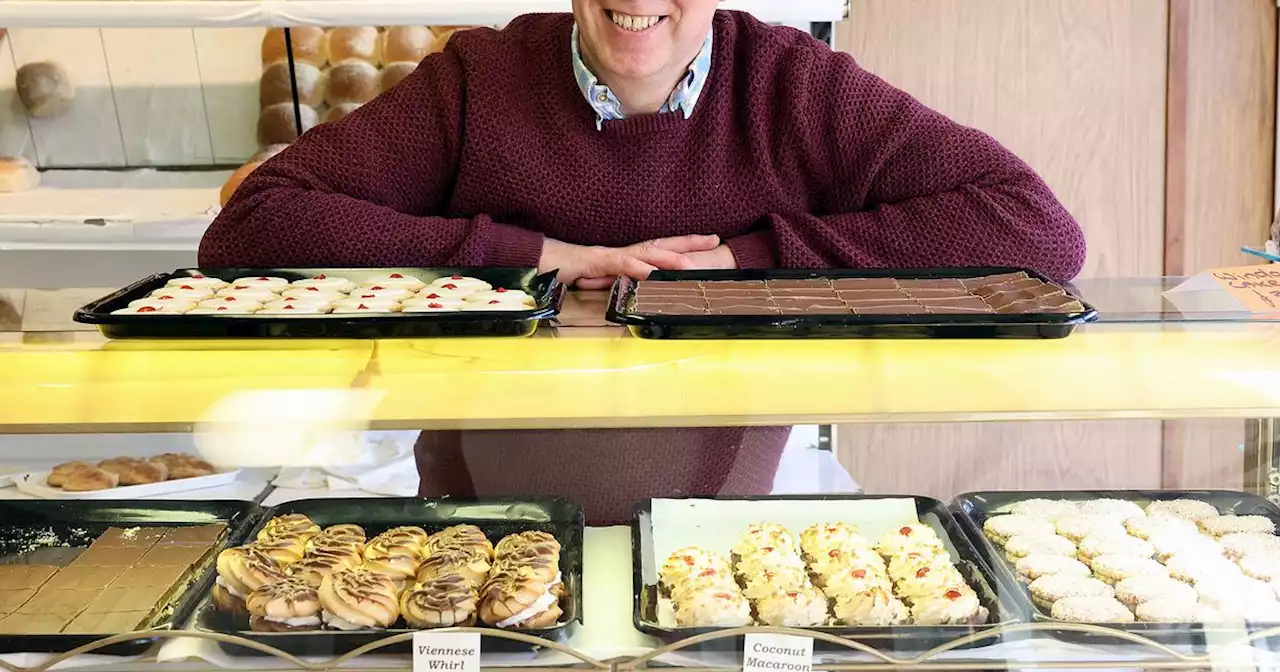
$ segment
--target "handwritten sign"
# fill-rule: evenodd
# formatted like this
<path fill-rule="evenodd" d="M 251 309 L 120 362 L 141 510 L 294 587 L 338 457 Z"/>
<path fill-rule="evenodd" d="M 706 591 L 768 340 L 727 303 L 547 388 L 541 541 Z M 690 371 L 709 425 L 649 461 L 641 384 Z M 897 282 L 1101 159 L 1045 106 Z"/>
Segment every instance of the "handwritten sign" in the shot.
<path fill-rule="evenodd" d="M 813 639 L 808 637 L 770 634 L 749 634 L 745 636 L 743 666 L 744 672 L 812 672 L 813 654 Z"/>
<path fill-rule="evenodd" d="M 1280 311 L 1280 265 L 1260 265 L 1209 270 L 1192 277 L 1164 294 L 1182 310 L 1230 310 L 1263 313 Z"/>
<path fill-rule="evenodd" d="M 480 672 L 480 635 L 476 633 L 440 633 L 426 631 L 414 633 L 413 641 L 413 672 Z"/>

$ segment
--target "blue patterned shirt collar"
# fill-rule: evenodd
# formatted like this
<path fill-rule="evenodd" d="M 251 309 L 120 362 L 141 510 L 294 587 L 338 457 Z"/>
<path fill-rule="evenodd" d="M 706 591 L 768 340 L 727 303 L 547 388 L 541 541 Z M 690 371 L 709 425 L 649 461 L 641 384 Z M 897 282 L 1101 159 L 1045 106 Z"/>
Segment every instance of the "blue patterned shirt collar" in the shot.
<path fill-rule="evenodd" d="M 573 28 L 571 42 L 573 67 L 576 80 L 583 95 L 597 115 L 597 129 L 601 129 L 604 121 L 625 119 L 621 103 L 609 87 L 601 83 L 583 61 L 579 47 L 579 30 L 575 23 Z M 709 74 L 711 63 L 714 31 L 710 31 L 700 51 L 690 65 L 686 75 L 681 79 L 659 112 L 682 112 L 686 120 L 690 117 L 701 95 Z"/>

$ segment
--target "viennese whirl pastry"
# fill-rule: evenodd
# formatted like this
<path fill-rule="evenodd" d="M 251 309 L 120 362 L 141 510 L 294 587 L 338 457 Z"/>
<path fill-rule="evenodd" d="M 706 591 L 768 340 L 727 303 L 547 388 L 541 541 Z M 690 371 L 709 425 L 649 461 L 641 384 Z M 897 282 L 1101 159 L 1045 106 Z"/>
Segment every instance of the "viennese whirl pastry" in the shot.
<path fill-rule="evenodd" d="M 449 574 L 430 578 L 403 594 L 400 604 L 401 614 L 409 625 L 416 628 L 433 628 L 471 626 L 476 624 L 479 605 L 479 598 L 474 586 L 466 579 L 456 574 Z"/>
<path fill-rule="evenodd" d="M 396 587 L 391 579 L 381 574 L 363 569 L 357 569 L 338 572 L 325 576 L 318 593 L 322 609 L 322 620 L 328 627 L 339 630 L 384 629 L 394 624 L 399 617 L 399 606 Z"/>
<path fill-rule="evenodd" d="M 290 578 L 264 585 L 251 592 L 245 601 L 250 617 L 250 627 L 256 631 L 281 632 L 318 629 L 323 624 L 320 616 L 321 608 L 317 590 L 302 579 Z"/>
<path fill-rule="evenodd" d="M 325 538 L 340 539 L 353 539 L 363 542 L 367 540 L 367 533 L 361 526 L 353 524 L 338 524 L 324 528 L 320 536 Z"/>
<path fill-rule="evenodd" d="M 436 550 L 423 561 L 417 571 L 416 578 L 419 583 L 426 583 L 439 577 L 456 575 L 466 582 L 474 589 L 478 589 L 485 581 L 491 569 L 490 559 L 484 548 L 479 546 L 455 546 Z M 544 578 L 551 580 L 559 570 L 551 565 L 552 575 Z M 540 561 L 550 560 L 534 554 L 531 560 Z"/>
<path fill-rule="evenodd" d="M 260 550 L 251 546 L 243 546 L 226 549 L 219 554 L 216 562 L 217 578 L 213 593 L 214 604 L 219 610 L 236 615 L 247 615 L 245 600 L 255 590 L 263 586 L 284 580 L 287 574 L 267 555 Z"/>
<path fill-rule="evenodd" d="M 448 527 L 430 536 L 426 544 L 427 553 L 433 553 L 441 549 L 458 547 L 475 548 L 481 549 L 489 558 L 493 558 L 495 551 L 494 547 L 482 530 L 475 525 L 464 524 Z M 558 544 L 552 536 L 550 541 L 556 543 L 558 549 Z"/>
<path fill-rule="evenodd" d="M 270 519 L 262 528 L 257 535 L 257 541 L 268 541 L 280 537 L 296 538 L 305 541 L 321 534 L 321 529 L 317 524 L 304 514 L 288 514 Z"/>
<path fill-rule="evenodd" d="M 499 559 L 508 554 L 523 548 L 534 548 L 540 555 L 554 556 L 558 558 L 561 548 L 559 542 L 550 534 L 539 531 L 527 531 L 504 537 L 495 548 L 495 558 Z"/>
<path fill-rule="evenodd" d="M 494 573 L 480 590 L 480 618 L 485 624 L 500 628 L 541 629 L 557 624 L 562 613 L 559 603 L 559 583 L 546 582 L 536 577 L 530 572 L 516 572 Z"/>
<path fill-rule="evenodd" d="M 254 546 L 270 557 L 281 567 L 286 567 L 303 559 L 306 552 L 306 543 L 301 536 L 287 536 L 280 534 L 255 543 Z"/>
<path fill-rule="evenodd" d="M 299 561 L 288 566 L 288 571 L 291 576 L 303 581 L 312 587 L 318 589 L 322 584 L 324 577 L 340 571 L 350 570 L 360 567 L 363 561 L 362 557 L 357 554 L 348 555 L 334 554 L 316 554 L 314 549 L 311 554 Z"/>

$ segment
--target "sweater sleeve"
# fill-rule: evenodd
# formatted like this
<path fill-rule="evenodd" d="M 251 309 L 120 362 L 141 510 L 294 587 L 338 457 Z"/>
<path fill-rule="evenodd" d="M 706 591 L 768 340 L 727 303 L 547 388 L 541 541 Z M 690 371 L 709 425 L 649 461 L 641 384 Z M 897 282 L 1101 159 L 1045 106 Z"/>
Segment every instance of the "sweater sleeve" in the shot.
<path fill-rule="evenodd" d="M 822 198 L 822 212 L 771 213 L 752 233 L 727 241 L 741 267 L 885 267 L 1016 266 L 1032 269 L 1060 282 L 1070 280 L 1081 270 L 1086 253 L 1082 229 L 1033 170 L 987 134 L 955 123 L 862 69 L 846 54 L 807 52 L 801 59 L 809 71 L 805 90 L 797 90 L 800 132 L 810 164 L 831 177 Z"/>
<path fill-rule="evenodd" d="M 217 267 L 328 266 L 536 266 L 541 252 L 542 234 L 495 222 L 483 214 L 469 218 L 440 217 L 450 194 L 460 157 L 462 140 L 464 75 L 457 55 L 450 49 L 443 54 L 430 56 L 404 81 L 339 122 L 319 125 L 250 174 L 205 234 L 199 249 L 200 265 Z"/>

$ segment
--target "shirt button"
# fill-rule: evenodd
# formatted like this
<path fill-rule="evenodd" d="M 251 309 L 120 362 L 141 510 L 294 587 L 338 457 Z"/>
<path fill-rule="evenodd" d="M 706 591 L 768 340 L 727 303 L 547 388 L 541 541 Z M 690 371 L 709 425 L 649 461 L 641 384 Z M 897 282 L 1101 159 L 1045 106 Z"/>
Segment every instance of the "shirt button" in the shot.
<path fill-rule="evenodd" d="M 604 103 L 608 101 L 608 98 L 607 94 L 603 93 L 599 94 L 597 98 L 598 102 Z"/>

